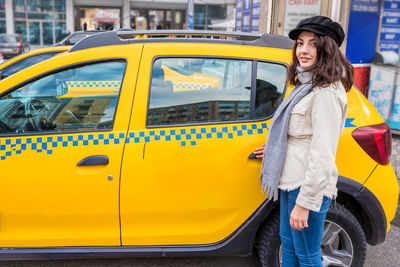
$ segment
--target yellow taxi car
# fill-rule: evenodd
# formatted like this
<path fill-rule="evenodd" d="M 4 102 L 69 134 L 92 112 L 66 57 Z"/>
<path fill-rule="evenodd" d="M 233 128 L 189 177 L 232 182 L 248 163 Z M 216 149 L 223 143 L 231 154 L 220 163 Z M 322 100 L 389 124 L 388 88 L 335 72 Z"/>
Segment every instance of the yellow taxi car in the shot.
<path fill-rule="evenodd" d="M 194 38 L 189 31 L 170 31 L 176 38 L 154 38 L 147 32 L 148 38 L 129 38 L 143 32 L 114 31 L 90 36 L 76 44 L 68 52 L 29 67 L 0 82 L 0 166 L 3 171 L 0 187 L 0 258 L 5 259 L 148 256 L 250 255 L 257 249 L 262 266 L 280 266 L 279 208 L 262 193 L 259 179 L 261 161 L 251 153 L 265 141 L 271 119 L 277 107 L 293 88 L 286 84 L 286 69 L 291 60 L 292 41 L 283 36 L 236 33 L 194 32 L 216 38 Z M 337 200 L 331 206 L 326 219 L 322 251 L 324 265 L 361 266 L 365 258 L 366 244 L 375 245 L 383 243 L 395 215 L 399 194 L 398 182 L 390 161 L 391 147 L 391 131 L 374 108 L 356 88 L 347 93 L 349 109 L 345 128 L 340 138 L 336 160 L 339 172 Z M 216 77 L 211 86 L 197 90 L 177 90 L 172 81 L 167 79 L 168 72 L 163 66 L 172 70 L 184 68 L 207 77 Z M 72 82 L 81 82 L 83 94 L 65 95 Z M 101 94 L 102 86 L 111 81 L 115 94 Z"/>

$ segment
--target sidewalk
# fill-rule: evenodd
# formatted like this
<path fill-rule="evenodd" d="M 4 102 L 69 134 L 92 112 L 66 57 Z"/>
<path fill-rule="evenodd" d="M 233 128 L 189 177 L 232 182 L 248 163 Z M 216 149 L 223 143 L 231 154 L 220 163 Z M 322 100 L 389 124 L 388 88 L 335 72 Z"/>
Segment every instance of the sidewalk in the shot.
<path fill-rule="evenodd" d="M 397 135 L 393 134 L 392 137 L 392 151 L 391 162 L 396 173 L 398 181 L 400 186 L 400 139 L 400 135 Z M 399 206 L 398 204 L 397 213 L 395 219 L 391 223 L 397 226 L 400 226 L 400 205 Z M 399 199 L 400 200 L 400 197 L 399 195 Z M 400 203 L 400 201 L 399 201 L 399 205 Z"/>

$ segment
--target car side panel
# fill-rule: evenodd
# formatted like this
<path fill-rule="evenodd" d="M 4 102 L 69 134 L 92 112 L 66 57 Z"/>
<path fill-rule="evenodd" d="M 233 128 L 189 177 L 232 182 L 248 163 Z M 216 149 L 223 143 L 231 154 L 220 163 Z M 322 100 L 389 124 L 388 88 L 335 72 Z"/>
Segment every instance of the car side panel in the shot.
<path fill-rule="evenodd" d="M 119 181 L 122 156 L 132 103 L 141 51 L 141 45 L 127 47 L 120 47 L 117 52 L 113 46 L 67 54 L 39 63 L 28 70 L 22 71 L 0 82 L 0 88 L 4 91 L 19 83 L 35 77 L 46 71 L 82 63 L 82 58 L 90 62 L 101 60 L 128 57 L 129 61 L 126 68 L 126 74 L 122 84 L 121 94 L 117 106 L 114 126 L 111 131 L 100 130 L 89 132 L 28 135 L 0 138 L 1 154 L 0 166 L 3 172 L 0 182 L 0 200 L 3 204 L 0 208 L 0 247 L 44 247 L 67 246 L 120 246 L 119 201 Z M 109 164 L 100 166 L 77 166 L 78 162 L 91 155 L 106 155 L 109 159 Z"/>

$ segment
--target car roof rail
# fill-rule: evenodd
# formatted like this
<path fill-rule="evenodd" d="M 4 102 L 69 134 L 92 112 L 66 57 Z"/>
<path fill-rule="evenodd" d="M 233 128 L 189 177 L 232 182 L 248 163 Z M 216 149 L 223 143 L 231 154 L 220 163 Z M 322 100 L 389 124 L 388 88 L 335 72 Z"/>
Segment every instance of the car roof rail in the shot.
<path fill-rule="evenodd" d="M 202 38 L 221 39 L 225 39 L 230 38 L 228 39 L 243 40 L 254 40 L 260 37 L 262 35 L 258 33 L 234 32 L 213 31 L 201 30 L 140 30 L 134 31 L 127 29 L 123 29 L 117 32 L 121 39 L 128 39 L 135 38 L 138 36 L 145 36 L 148 38 L 158 37 L 179 38 Z"/>
<path fill-rule="evenodd" d="M 126 44 L 142 42 L 188 42 L 206 42 L 218 43 L 225 42 L 246 45 L 267 47 L 287 49 L 291 49 L 293 41 L 286 37 L 279 35 L 254 33 L 234 32 L 202 31 L 204 30 L 141 30 L 135 31 L 124 29 L 117 31 L 102 32 L 91 35 L 77 42 L 69 51 L 70 52 L 91 48 L 104 46 Z"/>

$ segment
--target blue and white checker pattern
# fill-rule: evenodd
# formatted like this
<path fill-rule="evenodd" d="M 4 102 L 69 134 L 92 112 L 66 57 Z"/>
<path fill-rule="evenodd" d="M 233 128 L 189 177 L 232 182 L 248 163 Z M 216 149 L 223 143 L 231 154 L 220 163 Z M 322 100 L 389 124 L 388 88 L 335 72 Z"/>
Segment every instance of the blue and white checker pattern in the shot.
<path fill-rule="evenodd" d="M 185 91 L 185 90 L 189 91 L 194 90 L 203 90 L 212 88 L 212 85 L 210 84 L 189 83 L 173 83 L 174 90 L 181 91 Z"/>
<path fill-rule="evenodd" d="M 88 134 L 70 135 L 66 134 L 61 136 L 44 136 L 21 138 L 8 138 L 0 139 L 0 160 L 4 160 L 8 157 L 15 155 L 20 155 L 24 151 L 29 150 L 44 154 L 51 155 L 55 149 L 66 147 L 78 147 L 95 145 L 102 145 L 119 144 L 125 140 L 125 133 L 95 133 L 93 134 Z"/>
<path fill-rule="evenodd" d="M 224 126 L 187 128 L 183 129 L 153 130 L 130 132 L 127 137 L 126 143 L 145 143 L 157 141 L 178 142 L 183 146 L 191 145 L 192 146 L 197 145 L 197 140 L 218 139 L 226 138 L 231 139 L 246 135 L 261 134 L 265 133 L 268 128 L 266 123 L 260 123 L 258 124 L 254 123 L 252 124 L 248 124 Z"/>
<path fill-rule="evenodd" d="M 267 133 L 268 128 L 266 123 L 251 123 L 249 124 L 230 125 L 228 126 L 218 125 L 214 126 L 194 127 L 167 129 L 149 129 L 141 131 L 130 131 L 126 137 L 124 132 L 112 133 L 96 133 L 74 134 L 68 134 L 48 136 L 3 138 L 0 138 L 0 160 L 5 160 L 9 157 L 16 155 L 21 155 L 23 151 L 29 150 L 48 155 L 52 155 L 54 150 L 69 147 L 78 147 L 102 145 L 122 144 L 124 141 L 128 144 L 136 144 L 154 142 L 160 141 L 165 142 L 176 142 L 181 146 L 196 146 L 200 140 L 221 139 L 233 139 L 238 137 L 254 135 Z M 354 118 L 347 118 L 345 127 L 358 127 L 353 124 Z"/>
<path fill-rule="evenodd" d="M 119 88 L 121 84 L 121 81 L 66 81 L 66 85 L 71 88 L 76 87 L 117 87 Z"/>

